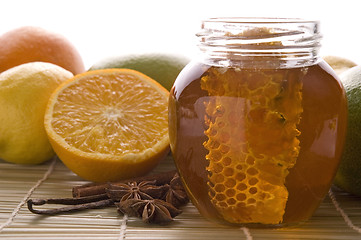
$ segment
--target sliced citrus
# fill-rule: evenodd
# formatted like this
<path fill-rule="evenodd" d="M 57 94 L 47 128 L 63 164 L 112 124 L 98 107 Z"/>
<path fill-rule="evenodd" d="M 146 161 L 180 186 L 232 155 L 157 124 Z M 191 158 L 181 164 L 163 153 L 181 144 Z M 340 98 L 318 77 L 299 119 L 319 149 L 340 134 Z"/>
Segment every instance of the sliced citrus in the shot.
<path fill-rule="evenodd" d="M 58 87 L 50 98 L 45 115 L 45 128 L 54 151 L 67 167 L 84 179 L 97 182 L 112 181 L 144 175 L 156 166 L 161 159 L 169 152 L 168 122 L 168 91 L 158 83 L 140 72 L 127 69 L 105 69 L 91 71 L 77 75 Z"/>

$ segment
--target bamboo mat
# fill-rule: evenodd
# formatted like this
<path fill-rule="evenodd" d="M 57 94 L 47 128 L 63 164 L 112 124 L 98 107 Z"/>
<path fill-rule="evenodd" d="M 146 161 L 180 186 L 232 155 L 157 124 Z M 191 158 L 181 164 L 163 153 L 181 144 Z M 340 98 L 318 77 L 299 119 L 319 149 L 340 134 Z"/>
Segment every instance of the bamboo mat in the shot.
<path fill-rule="evenodd" d="M 71 197 L 71 190 L 73 186 L 85 184 L 86 182 L 68 170 L 57 158 L 41 165 L 33 166 L 26 166 L 10 164 L 0 160 L 0 239 L 28 240 L 83 239 L 110 239 L 114 240 L 127 239 L 245 239 L 341 239 L 361 239 L 361 198 L 349 195 L 333 187 L 320 207 L 309 221 L 299 226 L 279 229 L 260 229 L 234 228 L 215 224 L 202 218 L 195 207 L 190 203 L 183 208 L 183 213 L 175 218 L 174 222 L 166 226 L 144 224 L 141 220 L 121 215 L 112 207 L 103 209 L 89 210 L 75 213 L 52 216 L 40 216 L 29 212 L 25 203 L 28 198 L 50 198 Z M 156 168 L 153 172 L 162 172 L 175 168 L 170 156 Z"/>

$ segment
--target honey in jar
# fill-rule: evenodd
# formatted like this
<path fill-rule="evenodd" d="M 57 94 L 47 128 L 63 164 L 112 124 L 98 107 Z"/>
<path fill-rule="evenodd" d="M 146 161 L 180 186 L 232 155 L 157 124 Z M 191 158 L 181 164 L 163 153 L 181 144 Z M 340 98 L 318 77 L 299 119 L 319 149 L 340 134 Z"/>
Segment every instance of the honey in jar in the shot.
<path fill-rule="evenodd" d="M 176 80 L 170 94 L 169 107 L 169 131 L 172 151 L 175 163 L 190 198 L 201 214 L 208 219 L 229 224 L 253 226 L 285 226 L 302 222 L 310 218 L 320 204 L 330 188 L 338 166 L 344 142 L 347 118 L 347 107 L 344 89 L 333 70 L 319 57 L 320 41 L 319 22 L 298 19 L 240 18 L 216 18 L 202 21 L 202 30 L 197 35 L 200 40 L 201 55 L 185 67 Z"/>

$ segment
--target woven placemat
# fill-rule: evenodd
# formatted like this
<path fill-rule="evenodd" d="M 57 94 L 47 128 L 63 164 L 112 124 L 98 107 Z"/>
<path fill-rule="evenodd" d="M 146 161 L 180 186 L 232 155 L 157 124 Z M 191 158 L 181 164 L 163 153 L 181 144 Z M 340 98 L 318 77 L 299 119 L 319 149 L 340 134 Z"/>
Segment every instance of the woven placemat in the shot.
<path fill-rule="evenodd" d="M 15 165 L 0 160 L 0 239 L 42 240 L 63 239 L 110 239 L 114 240 L 123 239 L 235 239 L 342 239 L 361 239 L 361 198 L 347 194 L 333 187 L 320 207 L 309 221 L 299 226 L 277 229 L 260 229 L 234 228 L 215 224 L 206 220 L 200 215 L 195 207 L 190 203 L 183 208 L 183 213 L 175 218 L 171 224 L 166 226 L 145 224 L 139 219 L 121 215 L 117 212 L 115 207 L 88 210 L 75 213 L 52 216 L 40 216 L 29 212 L 25 203 L 28 198 L 50 198 L 71 197 L 71 190 L 73 186 L 80 185 L 87 183 L 67 169 L 59 159 L 55 158 L 43 164 L 34 166 Z M 164 172 L 175 168 L 171 157 L 169 155 L 153 172 Z"/>

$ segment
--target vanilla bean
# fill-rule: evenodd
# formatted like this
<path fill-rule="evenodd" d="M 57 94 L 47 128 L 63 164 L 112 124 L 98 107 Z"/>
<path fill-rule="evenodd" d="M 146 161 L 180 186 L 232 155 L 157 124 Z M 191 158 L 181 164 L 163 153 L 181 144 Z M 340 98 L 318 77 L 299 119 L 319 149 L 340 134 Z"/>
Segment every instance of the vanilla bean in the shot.
<path fill-rule="evenodd" d="M 105 193 L 101 195 L 81 198 L 70 198 L 48 199 L 28 199 L 27 204 L 28 208 L 32 213 L 44 215 L 54 215 L 62 213 L 72 212 L 84 210 L 89 209 L 101 208 L 113 205 L 114 204 L 113 200 L 109 199 Z M 44 205 L 47 204 L 55 204 L 72 205 L 68 207 L 64 207 L 53 209 L 48 209 L 38 210 L 33 208 L 33 205 L 38 206 Z"/>
<path fill-rule="evenodd" d="M 73 197 L 77 198 L 79 197 L 83 197 L 95 195 L 100 195 L 106 193 L 106 189 L 109 187 L 108 183 L 90 183 L 79 186 L 77 186 L 73 187 L 72 191 Z M 176 173 L 176 169 L 171 171 L 165 172 L 140 177 L 129 179 L 113 182 L 114 184 L 119 183 L 137 182 L 138 183 L 145 181 L 151 181 L 156 180 L 155 184 L 158 185 L 163 185 L 169 183 L 172 179 Z"/>
<path fill-rule="evenodd" d="M 71 205 L 86 204 L 84 203 L 96 202 L 102 200 L 108 199 L 108 198 L 107 194 L 100 194 L 102 195 L 97 195 L 84 197 L 78 198 L 60 198 L 40 199 L 36 199 L 32 200 L 34 205 L 54 204 Z"/>

